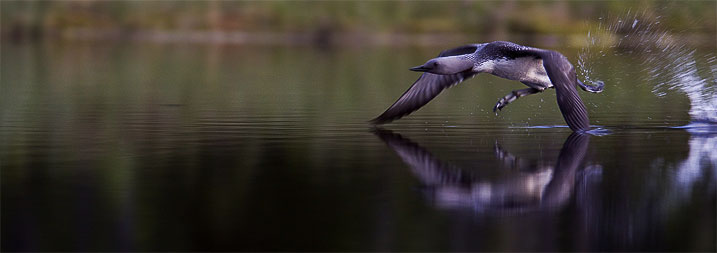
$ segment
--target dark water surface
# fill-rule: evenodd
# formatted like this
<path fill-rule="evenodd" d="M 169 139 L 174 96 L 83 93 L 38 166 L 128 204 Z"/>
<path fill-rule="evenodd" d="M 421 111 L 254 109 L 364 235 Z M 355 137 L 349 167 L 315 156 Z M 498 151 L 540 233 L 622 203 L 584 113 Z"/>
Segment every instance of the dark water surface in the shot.
<path fill-rule="evenodd" d="M 602 94 L 581 93 L 594 124 L 613 131 L 607 136 L 576 136 L 565 127 L 535 128 L 565 124 L 556 105 L 554 90 L 518 99 L 497 116 L 490 110 L 498 99 L 512 90 L 524 88 L 522 84 L 484 75 L 450 89 L 414 115 L 375 130 L 365 122 L 382 112 L 419 76 L 406 70 L 437 54 L 438 48 L 339 48 L 324 50 L 299 47 L 258 47 L 150 44 L 20 45 L 2 42 L 0 109 L 0 160 L 2 168 L 2 251 L 162 251 L 220 250 L 323 251 L 608 251 L 612 250 L 715 251 L 717 241 L 717 135 L 669 128 L 689 124 L 690 100 L 678 91 L 656 96 L 640 71 L 614 73 L 607 69 L 630 69 L 635 65 L 628 57 L 605 58 L 592 69 L 593 79 L 610 80 Z M 578 48 L 558 49 L 576 62 Z"/>

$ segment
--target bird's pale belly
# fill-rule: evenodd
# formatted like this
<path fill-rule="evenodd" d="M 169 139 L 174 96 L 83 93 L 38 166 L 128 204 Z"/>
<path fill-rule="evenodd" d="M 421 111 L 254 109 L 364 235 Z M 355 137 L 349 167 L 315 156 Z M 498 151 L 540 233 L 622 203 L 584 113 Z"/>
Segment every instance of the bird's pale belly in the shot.
<path fill-rule="evenodd" d="M 545 70 L 541 59 L 536 59 L 532 57 L 523 57 L 510 60 L 496 60 L 492 74 L 503 78 L 534 84 L 548 88 L 553 86 Z"/>

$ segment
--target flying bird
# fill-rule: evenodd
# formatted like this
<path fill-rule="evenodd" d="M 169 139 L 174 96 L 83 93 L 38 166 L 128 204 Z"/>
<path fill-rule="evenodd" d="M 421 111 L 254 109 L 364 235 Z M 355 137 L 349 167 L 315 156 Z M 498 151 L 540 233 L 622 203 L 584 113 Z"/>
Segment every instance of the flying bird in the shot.
<path fill-rule="evenodd" d="M 519 81 L 530 88 L 515 90 L 501 98 L 493 108 L 494 113 L 500 110 L 510 103 L 521 97 L 541 92 L 549 88 L 555 88 L 557 95 L 557 103 L 566 122 L 573 131 L 579 132 L 589 130 L 589 120 L 585 106 L 577 93 L 576 85 L 589 92 L 598 93 L 603 90 L 604 83 L 598 82 L 598 86 L 588 86 L 578 80 L 573 66 L 565 56 L 555 51 L 524 46 L 504 41 L 497 41 L 488 43 L 466 45 L 441 52 L 439 56 L 428 61 L 423 65 L 411 68 L 412 71 L 424 72 L 418 80 L 392 105 L 383 113 L 371 121 L 374 124 L 384 124 L 400 118 L 417 110 L 426 104 L 444 90 L 452 86 L 481 73 L 489 73 L 506 79 Z"/>

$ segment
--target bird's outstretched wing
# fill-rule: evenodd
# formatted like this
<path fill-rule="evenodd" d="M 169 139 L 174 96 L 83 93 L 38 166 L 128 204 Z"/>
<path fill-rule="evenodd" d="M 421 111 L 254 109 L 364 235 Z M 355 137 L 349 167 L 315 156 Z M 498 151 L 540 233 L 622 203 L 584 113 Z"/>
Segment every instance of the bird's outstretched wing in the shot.
<path fill-rule="evenodd" d="M 417 110 L 426 104 L 444 90 L 454 85 L 474 76 L 476 74 L 468 71 L 450 75 L 443 75 L 428 73 L 423 73 L 419 79 L 392 105 L 383 113 L 371 121 L 374 124 L 384 124 L 400 118 Z"/>
<path fill-rule="evenodd" d="M 587 111 L 585 106 L 578 94 L 576 89 L 577 83 L 577 79 L 574 68 L 564 55 L 556 52 L 546 50 L 540 55 L 543 60 L 543 64 L 548 76 L 556 89 L 557 97 L 557 103 L 564 118 L 569 127 L 574 131 L 583 131 L 590 129 Z"/>
<path fill-rule="evenodd" d="M 460 55 L 471 54 L 475 53 L 479 46 L 479 44 L 469 44 L 471 45 L 466 45 L 442 51 L 438 56 L 439 57 L 443 57 Z"/>
<path fill-rule="evenodd" d="M 400 118 L 417 110 L 434 98 L 442 91 L 452 86 L 472 77 L 476 75 L 471 70 L 451 75 L 441 75 L 429 73 L 423 73 L 419 78 L 398 100 L 383 113 L 369 122 L 374 124 L 384 124 Z M 442 51 L 437 57 L 443 57 L 470 54 L 474 53 L 478 49 L 478 45 L 466 45 Z"/>
<path fill-rule="evenodd" d="M 565 120 L 569 127 L 574 131 L 582 131 L 589 130 L 589 121 L 586 108 L 578 94 L 576 88 L 578 82 L 574 67 L 567 58 L 558 52 L 523 46 L 508 42 L 498 41 L 489 44 L 484 50 L 495 50 L 494 55 L 502 55 L 505 57 L 520 57 L 528 55 L 533 55 L 539 57 L 543 60 L 543 65 L 549 78 L 556 89 L 558 105 Z"/>

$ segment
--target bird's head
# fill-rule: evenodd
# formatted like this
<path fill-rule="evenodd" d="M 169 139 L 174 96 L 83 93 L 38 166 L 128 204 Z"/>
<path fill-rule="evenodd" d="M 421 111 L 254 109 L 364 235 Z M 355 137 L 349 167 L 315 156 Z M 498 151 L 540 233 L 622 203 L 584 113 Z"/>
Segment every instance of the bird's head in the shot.
<path fill-rule="evenodd" d="M 448 57 L 441 57 L 432 59 L 428 61 L 424 64 L 416 67 L 410 68 L 410 70 L 420 72 L 427 72 L 437 74 L 446 75 L 459 73 L 473 68 L 473 63 L 469 60 L 462 57 L 456 56 L 452 56 Z"/>

